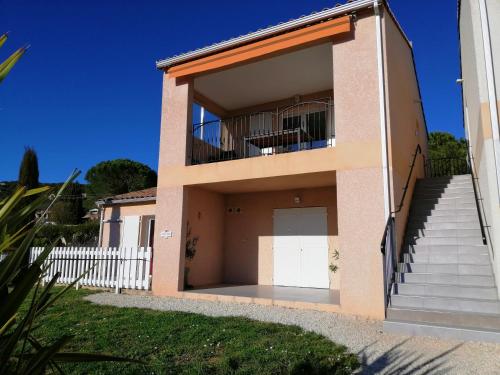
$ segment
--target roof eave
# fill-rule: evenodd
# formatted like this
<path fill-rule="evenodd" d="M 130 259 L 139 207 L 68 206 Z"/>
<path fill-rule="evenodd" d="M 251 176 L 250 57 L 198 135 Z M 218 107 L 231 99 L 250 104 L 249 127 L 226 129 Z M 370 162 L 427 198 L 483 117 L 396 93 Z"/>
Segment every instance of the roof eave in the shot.
<path fill-rule="evenodd" d="M 95 202 L 98 206 L 106 206 L 122 204 L 133 203 L 138 203 L 156 201 L 156 197 L 144 197 L 142 198 L 133 198 L 115 199 L 103 200 L 99 200 Z"/>
<path fill-rule="evenodd" d="M 156 64 L 157 69 L 165 69 L 177 64 L 202 57 L 213 53 L 232 48 L 243 44 L 247 44 L 267 37 L 311 24 L 326 19 L 342 15 L 366 8 L 373 7 L 375 1 L 382 4 L 383 0 L 357 0 L 359 1 L 352 2 L 322 11 L 277 25 L 258 31 L 209 46 L 169 58 L 157 61 Z"/>

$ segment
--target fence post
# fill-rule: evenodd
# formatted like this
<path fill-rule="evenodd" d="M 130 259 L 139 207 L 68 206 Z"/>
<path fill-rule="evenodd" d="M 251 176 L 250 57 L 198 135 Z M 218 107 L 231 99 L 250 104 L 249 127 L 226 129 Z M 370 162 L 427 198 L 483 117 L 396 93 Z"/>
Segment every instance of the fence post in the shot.
<path fill-rule="evenodd" d="M 115 293 L 117 294 L 121 292 L 120 291 L 121 281 L 123 277 L 122 262 L 122 258 L 123 248 L 119 247 L 121 248 L 118 248 L 117 264 L 118 269 L 117 272 L 117 277 Z"/>
<path fill-rule="evenodd" d="M 75 268 L 76 268 L 75 277 L 78 278 L 80 277 L 81 269 L 81 267 L 80 256 L 82 247 L 78 247 L 76 248 L 75 257 L 76 261 Z M 80 280 L 79 279 L 76 283 L 76 290 L 79 290 L 79 284 Z"/>

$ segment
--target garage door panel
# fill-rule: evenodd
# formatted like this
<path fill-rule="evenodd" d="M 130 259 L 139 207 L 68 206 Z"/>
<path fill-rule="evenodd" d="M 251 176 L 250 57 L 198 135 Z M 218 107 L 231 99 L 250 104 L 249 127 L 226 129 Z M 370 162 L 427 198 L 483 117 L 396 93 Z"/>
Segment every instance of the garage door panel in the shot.
<path fill-rule="evenodd" d="M 274 284 L 278 285 L 323 288 L 329 288 L 328 265 L 328 250 L 327 231 L 326 208 L 322 207 L 314 207 L 312 208 L 278 209 L 274 213 L 274 239 L 273 243 L 274 253 Z"/>
<path fill-rule="evenodd" d="M 299 278 L 300 272 L 300 253 L 298 249 L 280 248 L 275 248 L 274 251 L 274 285 L 287 286 L 299 286 L 300 282 Z"/>
<path fill-rule="evenodd" d="M 315 248 L 309 247 L 309 248 L 301 250 L 300 269 L 300 286 L 314 288 L 329 288 L 328 261 L 328 247 L 319 247 Z"/>

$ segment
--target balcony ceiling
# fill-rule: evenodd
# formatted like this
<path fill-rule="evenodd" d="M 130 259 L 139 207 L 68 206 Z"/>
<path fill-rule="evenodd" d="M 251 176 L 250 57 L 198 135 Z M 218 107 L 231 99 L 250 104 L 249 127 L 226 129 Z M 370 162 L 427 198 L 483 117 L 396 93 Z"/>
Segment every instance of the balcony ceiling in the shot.
<path fill-rule="evenodd" d="M 230 111 L 300 95 L 333 89 L 333 74 L 332 51 L 331 43 L 325 43 L 320 45 L 302 49 L 296 51 L 221 71 L 197 77 L 194 82 L 195 90 L 220 106 Z"/>

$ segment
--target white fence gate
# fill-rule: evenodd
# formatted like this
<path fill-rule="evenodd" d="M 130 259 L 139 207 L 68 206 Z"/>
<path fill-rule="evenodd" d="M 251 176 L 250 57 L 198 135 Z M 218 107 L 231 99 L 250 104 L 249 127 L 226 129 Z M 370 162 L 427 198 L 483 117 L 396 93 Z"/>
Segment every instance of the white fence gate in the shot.
<path fill-rule="evenodd" d="M 66 284 L 72 283 L 83 273 L 87 272 L 78 282 L 76 286 L 80 285 L 98 287 L 115 288 L 117 293 L 121 288 L 149 290 L 151 285 L 151 269 L 152 247 L 122 247 L 118 248 L 112 247 L 54 247 L 45 263 L 47 270 L 43 280 L 48 283 L 57 272 L 61 272 L 57 283 Z M 45 248 L 42 247 L 32 247 L 29 260 L 32 262 Z"/>

